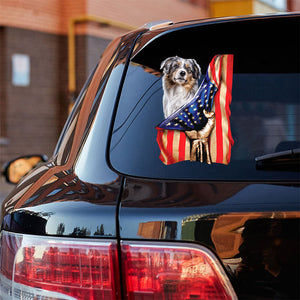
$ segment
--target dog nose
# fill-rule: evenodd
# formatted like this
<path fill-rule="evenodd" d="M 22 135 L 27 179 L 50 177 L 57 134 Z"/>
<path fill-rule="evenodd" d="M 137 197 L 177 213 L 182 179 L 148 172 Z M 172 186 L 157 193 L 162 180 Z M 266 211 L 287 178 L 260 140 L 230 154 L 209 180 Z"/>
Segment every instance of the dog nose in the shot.
<path fill-rule="evenodd" d="M 185 71 L 181 71 L 180 74 L 181 76 L 185 76 L 186 72 Z"/>

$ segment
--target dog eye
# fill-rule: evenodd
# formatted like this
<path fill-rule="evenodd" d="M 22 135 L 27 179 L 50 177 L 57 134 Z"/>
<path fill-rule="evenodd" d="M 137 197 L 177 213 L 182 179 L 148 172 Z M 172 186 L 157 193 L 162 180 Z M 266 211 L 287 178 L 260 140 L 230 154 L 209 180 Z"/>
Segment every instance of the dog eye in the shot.
<path fill-rule="evenodd" d="M 189 66 L 187 69 L 188 74 L 189 73 L 193 72 L 192 71 L 192 70 Z"/>
<path fill-rule="evenodd" d="M 179 64 L 174 64 L 174 66 L 172 66 L 176 69 L 179 68 Z"/>

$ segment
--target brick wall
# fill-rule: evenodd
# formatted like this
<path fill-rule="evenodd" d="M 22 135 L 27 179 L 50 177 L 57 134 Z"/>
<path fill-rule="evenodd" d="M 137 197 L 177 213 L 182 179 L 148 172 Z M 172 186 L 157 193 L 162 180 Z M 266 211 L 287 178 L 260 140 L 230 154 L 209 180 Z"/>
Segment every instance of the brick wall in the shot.
<path fill-rule="evenodd" d="M 93 14 L 105 16 L 122 22 L 136 26 L 142 26 L 143 24 L 157 20 L 166 20 L 181 21 L 191 19 L 196 19 L 208 17 L 208 11 L 199 6 L 191 4 L 186 1 L 176 0 L 153 0 L 149 1 L 135 0 L 117 0 L 113 1 L 109 0 L 93 1 L 92 0 L 87 2 L 87 14 Z"/>
<path fill-rule="evenodd" d="M 67 36 L 9 27 L 0 27 L 0 41 L 2 41 L 0 51 L 0 102 L 0 114 L 2 126 L 5 130 L 1 132 L 2 144 L 0 140 L 0 164 L 21 155 L 39 153 L 51 155 L 62 127 L 66 119 L 68 111 L 68 89 Z M 77 87 L 78 93 L 97 61 L 110 40 L 81 35 L 76 38 L 76 51 Z M 12 58 L 13 54 L 27 54 L 30 59 L 30 86 L 13 86 L 12 81 Z"/>
<path fill-rule="evenodd" d="M 10 27 L 17 27 L 48 32 L 59 32 L 61 23 L 60 24 L 61 6 L 60 0 L 49 0 L 45 1 L 33 0 L 26 1 L 20 0 L 1 0 L 0 7 L 0 24 Z M 81 2 L 80 0 L 75 2 Z"/>
<path fill-rule="evenodd" d="M 66 56 L 66 48 L 62 52 L 59 36 L 32 31 L 6 27 L 5 30 L 5 46 L 6 58 L 4 68 L 5 72 L 6 100 L 6 135 L 8 142 L 5 153 L 5 158 L 12 158 L 21 154 L 38 153 L 42 153 L 49 154 L 53 149 L 58 134 L 59 114 L 59 102 L 60 94 L 63 94 L 62 87 L 60 80 L 66 82 L 65 75 L 65 66 L 63 72 L 58 71 L 61 69 L 60 63 Z M 14 86 L 12 83 L 12 54 L 25 54 L 29 56 L 30 60 L 30 82 L 29 86 Z"/>
<path fill-rule="evenodd" d="M 179 0 L 125 0 L 80 0 L 76 1 L 72 0 L 49 0 L 45 1 L 35 0 L 1 0 L 0 5 L 0 25 L 13 27 L 17 27 L 46 32 L 60 34 L 66 34 L 68 29 L 68 22 L 70 18 L 82 15 L 94 15 L 108 18 L 138 27 L 148 22 L 156 20 L 169 19 L 176 21 L 208 17 L 208 10 L 198 6 Z M 88 33 L 89 29 L 85 28 L 83 33 Z M 103 28 L 103 33 L 107 30 Z M 201 0 L 202 2 L 207 0 Z"/>

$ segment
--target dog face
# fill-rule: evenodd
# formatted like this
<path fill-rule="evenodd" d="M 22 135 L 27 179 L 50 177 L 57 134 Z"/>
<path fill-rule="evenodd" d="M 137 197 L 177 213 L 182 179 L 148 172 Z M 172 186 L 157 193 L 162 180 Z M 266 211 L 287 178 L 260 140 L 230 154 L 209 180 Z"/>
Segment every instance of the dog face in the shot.
<path fill-rule="evenodd" d="M 201 74 L 201 69 L 200 67 L 194 59 L 186 59 L 176 56 L 174 57 L 170 57 L 165 60 L 161 63 L 161 70 L 162 68 L 164 74 L 173 84 L 177 84 L 182 85 L 189 84 L 192 82 L 194 82 L 200 78 Z"/>

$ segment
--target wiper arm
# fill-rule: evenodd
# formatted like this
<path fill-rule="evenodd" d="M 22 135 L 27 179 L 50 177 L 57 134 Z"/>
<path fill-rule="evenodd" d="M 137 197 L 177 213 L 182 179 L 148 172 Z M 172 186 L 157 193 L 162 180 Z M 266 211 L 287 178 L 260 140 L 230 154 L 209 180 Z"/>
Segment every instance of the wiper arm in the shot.
<path fill-rule="evenodd" d="M 289 150 L 272 153 L 261 156 L 255 158 L 256 164 L 256 169 L 261 170 L 270 170 L 293 171 L 299 171 L 300 169 L 300 148 L 296 148 L 298 149 L 291 149 Z"/>

